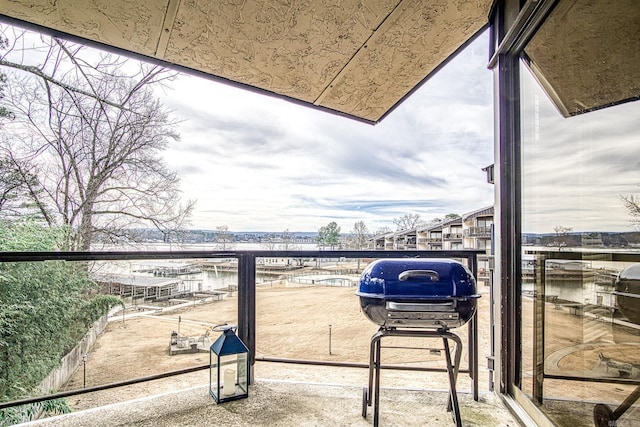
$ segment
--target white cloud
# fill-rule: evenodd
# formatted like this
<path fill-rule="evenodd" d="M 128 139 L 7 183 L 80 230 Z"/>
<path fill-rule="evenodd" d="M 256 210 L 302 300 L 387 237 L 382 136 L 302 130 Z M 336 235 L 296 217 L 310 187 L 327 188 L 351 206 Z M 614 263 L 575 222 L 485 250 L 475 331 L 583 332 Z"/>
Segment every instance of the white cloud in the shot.
<path fill-rule="evenodd" d="M 419 213 L 425 220 L 453 212 L 461 214 L 493 203 L 493 187 L 486 182 L 481 168 L 493 163 L 492 74 L 486 68 L 487 34 L 484 34 L 380 123 L 374 126 L 263 95 L 195 77 L 181 76 L 162 99 L 182 122 L 180 126 L 181 141 L 172 145 L 166 153 L 167 164 L 179 172 L 185 197 L 198 200 L 192 226 L 196 228 L 212 228 L 225 224 L 232 230 L 279 231 L 284 229 L 314 231 L 334 220 L 347 232 L 356 221 L 363 220 L 371 230 L 392 225 L 392 218 L 411 212 Z"/>

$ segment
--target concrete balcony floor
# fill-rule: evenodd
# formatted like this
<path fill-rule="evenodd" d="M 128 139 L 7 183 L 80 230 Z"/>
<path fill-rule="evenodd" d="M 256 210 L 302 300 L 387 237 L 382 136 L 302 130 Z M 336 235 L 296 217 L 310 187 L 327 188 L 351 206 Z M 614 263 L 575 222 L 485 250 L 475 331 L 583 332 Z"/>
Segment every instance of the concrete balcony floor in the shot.
<path fill-rule="evenodd" d="M 178 382 L 181 388 L 177 390 L 160 382 L 150 382 L 145 385 L 147 396 L 109 404 L 29 423 L 34 426 L 91 426 L 203 426 L 207 425 L 234 426 L 365 426 L 373 424 L 373 406 L 367 408 L 367 419 L 362 417 L 363 388 L 368 382 L 368 369 L 283 364 L 259 362 L 256 366 L 256 382 L 250 385 L 249 398 L 217 405 L 208 394 L 208 372 L 204 371 L 190 374 L 191 379 L 181 378 Z M 380 397 L 379 426 L 455 426 L 451 413 L 446 411 L 448 383 L 446 374 L 384 370 L 381 377 L 382 386 Z M 461 373 L 458 380 L 460 412 L 464 426 L 516 426 L 520 425 L 496 395 L 481 388 L 479 401 L 474 401 L 470 392 L 468 376 Z M 184 388 L 189 382 L 197 384 Z M 110 393 L 119 393 L 117 388 Z"/>

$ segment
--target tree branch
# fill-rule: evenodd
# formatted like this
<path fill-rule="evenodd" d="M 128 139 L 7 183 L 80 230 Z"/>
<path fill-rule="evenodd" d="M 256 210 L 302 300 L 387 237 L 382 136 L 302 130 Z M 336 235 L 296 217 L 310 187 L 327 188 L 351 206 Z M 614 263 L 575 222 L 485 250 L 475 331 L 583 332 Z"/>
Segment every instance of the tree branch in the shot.
<path fill-rule="evenodd" d="M 11 68 L 26 72 L 34 75 L 67 91 L 76 93 L 98 100 L 98 101 L 119 109 L 124 109 L 123 105 L 98 96 L 92 93 L 70 85 L 65 83 L 46 74 L 37 67 L 15 63 L 4 59 L 0 59 L 0 66 Z"/>

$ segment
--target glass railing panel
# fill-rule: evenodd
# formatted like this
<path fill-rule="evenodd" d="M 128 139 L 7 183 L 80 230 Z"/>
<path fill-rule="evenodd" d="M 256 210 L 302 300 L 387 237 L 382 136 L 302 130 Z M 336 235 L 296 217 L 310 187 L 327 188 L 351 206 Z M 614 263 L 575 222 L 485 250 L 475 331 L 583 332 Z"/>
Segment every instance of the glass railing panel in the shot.
<path fill-rule="evenodd" d="M 322 361 L 329 363 L 369 365 L 371 338 L 379 330 L 379 325 L 370 320 L 360 307 L 360 298 L 356 295 L 362 271 L 373 258 L 360 259 L 327 259 L 305 264 L 296 270 L 288 272 L 269 284 L 257 285 L 256 299 L 257 303 L 256 360 L 283 361 Z M 396 374 L 396 370 L 385 371 L 383 377 L 397 386 L 426 387 L 438 387 L 446 383 L 446 363 L 441 339 L 429 339 L 394 337 L 385 339 L 381 357 L 383 364 L 406 368 L 405 375 Z M 478 304 L 478 323 L 484 326 L 480 328 L 479 346 L 481 355 L 489 354 L 489 287 L 479 283 L 478 291 L 482 296 Z M 468 324 L 453 330 L 462 340 L 462 369 L 466 373 L 460 375 L 460 388 L 471 388 L 468 370 L 469 353 L 468 340 Z M 415 368 L 434 371 L 419 373 L 407 371 Z M 362 371 L 359 386 L 366 377 L 366 371 Z M 326 382 L 338 381 L 335 377 L 327 376 Z M 467 259 L 461 258 L 460 262 L 467 265 Z M 481 386 L 486 388 L 487 380 L 481 382 Z M 341 379 L 348 382 L 354 379 Z"/>
<path fill-rule="evenodd" d="M 523 346 L 522 390 L 535 400 L 542 402 L 540 408 L 552 418 L 558 420 L 568 416 L 585 420 L 591 417 L 596 406 L 609 408 L 611 413 L 638 390 L 640 383 L 640 352 L 640 331 L 638 315 L 638 294 L 634 287 L 640 284 L 634 273 L 640 265 L 640 254 L 627 251 L 604 252 L 571 250 L 566 252 L 540 251 L 531 248 L 525 250 L 523 266 L 522 302 Z M 637 419 L 638 406 L 631 400 L 629 411 L 621 411 L 627 421 Z"/>
<path fill-rule="evenodd" d="M 209 364 L 209 348 L 220 333 L 213 326 L 226 323 L 237 325 L 237 268 L 235 260 L 175 259 L 154 258 L 119 261 L 54 261 L 5 263 L 1 264 L 3 281 L 1 290 L 3 318 L 2 402 L 55 393 L 63 393 L 94 388 L 105 390 L 74 396 L 63 401 L 74 411 L 206 383 L 209 374 L 201 367 Z M 196 372 L 114 389 L 111 385 L 162 376 L 180 370 Z"/>

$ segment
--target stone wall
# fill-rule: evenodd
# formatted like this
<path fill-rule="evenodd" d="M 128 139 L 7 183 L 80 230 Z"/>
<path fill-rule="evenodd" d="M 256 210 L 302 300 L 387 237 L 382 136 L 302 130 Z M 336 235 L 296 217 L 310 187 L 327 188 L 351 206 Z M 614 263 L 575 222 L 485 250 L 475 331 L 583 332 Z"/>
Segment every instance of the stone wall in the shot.
<path fill-rule="evenodd" d="M 41 382 L 40 387 L 44 394 L 52 393 L 60 389 L 70 378 L 82 362 L 82 356 L 88 353 L 96 341 L 98 337 L 104 330 L 107 324 L 108 315 L 102 317 L 92 325 L 90 329 L 80 342 L 66 355 L 62 358 L 60 367 L 54 370 Z"/>
<path fill-rule="evenodd" d="M 64 386 L 80 365 L 82 362 L 82 356 L 88 353 L 106 327 L 109 318 L 122 309 L 121 307 L 114 307 L 109 313 L 98 320 L 92 325 L 87 333 L 77 345 L 66 355 L 61 360 L 60 367 L 55 369 L 39 384 L 43 395 L 57 392 L 60 388 Z M 27 405 L 18 409 L 18 413 L 14 415 L 14 419 L 23 422 L 28 422 L 39 418 L 42 414 L 42 403 L 37 403 L 32 405 Z"/>

